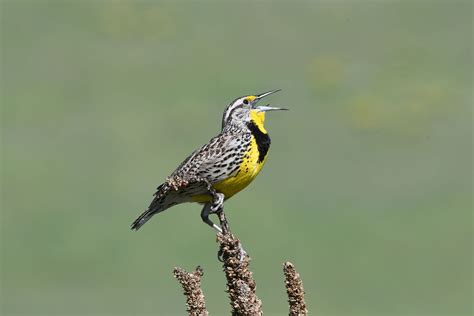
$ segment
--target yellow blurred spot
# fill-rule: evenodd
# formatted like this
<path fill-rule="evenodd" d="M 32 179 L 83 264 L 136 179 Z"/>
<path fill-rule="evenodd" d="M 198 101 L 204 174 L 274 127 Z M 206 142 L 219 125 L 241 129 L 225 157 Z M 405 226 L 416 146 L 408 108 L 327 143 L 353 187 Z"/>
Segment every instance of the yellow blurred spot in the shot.
<path fill-rule="evenodd" d="M 363 97 L 358 97 L 350 106 L 351 117 L 352 121 L 356 128 L 365 130 L 379 128 L 383 120 L 381 102 L 373 97 L 367 96 Z"/>
<path fill-rule="evenodd" d="M 359 96 L 351 97 L 347 100 L 345 110 L 341 113 L 345 118 L 350 126 L 359 130 L 377 130 L 377 132 L 382 132 L 386 135 L 398 136 L 414 140 L 421 139 L 430 133 L 431 128 L 436 127 L 436 123 L 443 115 L 458 110 L 457 105 L 449 100 L 449 90 L 437 81 L 426 81 L 420 82 L 407 80 L 407 81 L 397 85 L 388 87 L 370 87 L 370 90 Z"/>
<path fill-rule="evenodd" d="M 317 56 L 310 61 L 308 65 L 308 69 L 309 79 L 312 84 L 319 90 L 325 90 L 330 89 L 337 86 L 341 82 L 343 78 L 343 72 L 344 68 L 342 63 L 340 59 L 335 56 Z"/>

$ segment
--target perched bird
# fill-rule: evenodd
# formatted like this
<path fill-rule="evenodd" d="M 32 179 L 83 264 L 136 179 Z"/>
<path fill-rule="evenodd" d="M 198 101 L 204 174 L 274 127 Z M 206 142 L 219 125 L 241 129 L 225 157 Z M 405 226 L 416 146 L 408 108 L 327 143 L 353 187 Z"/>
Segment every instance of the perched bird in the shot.
<path fill-rule="evenodd" d="M 223 202 L 245 188 L 257 175 L 264 165 L 270 145 L 270 138 L 264 126 L 265 112 L 277 110 L 287 110 L 283 108 L 271 107 L 269 105 L 257 106 L 258 102 L 263 98 L 281 90 L 273 90 L 262 94 L 239 97 L 227 106 L 223 115 L 221 132 L 206 144 L 187 157 L 157 190 L 152 201 L 147 210 L 140 215 L 131 225 L 131 229 L 137 230 L 149 220 L 152 216 L 178 204 L 186 202 L 195 202 L 205 204 L 200 214 L 203 221 L 221 233 L 225 233 L 228 229 L 223 210 Z M 212 222 L 209 218 L 209 214 L 218 214 L 222 228 Z"/>

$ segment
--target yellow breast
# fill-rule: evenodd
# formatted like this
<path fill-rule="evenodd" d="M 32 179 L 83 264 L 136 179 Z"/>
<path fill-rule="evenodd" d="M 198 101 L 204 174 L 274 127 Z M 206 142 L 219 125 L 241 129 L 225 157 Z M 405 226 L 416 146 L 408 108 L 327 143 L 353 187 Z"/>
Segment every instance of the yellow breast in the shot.
<path fill-rule="evenodd" d="M 262 168 L 266 160 L 266 156 L 262 162 L 258 162 L 259 157 L 259 153 L 257 143 L 255 137 L 252 136 L 249 148 L 245 155 L 241 165 L 239 169 L 235 175 L 224 180 L 214 185 L 214 188 L 219 192 L 223 193 L 226 199 L 229 198 L 243 189 L 256 177 Z"/>

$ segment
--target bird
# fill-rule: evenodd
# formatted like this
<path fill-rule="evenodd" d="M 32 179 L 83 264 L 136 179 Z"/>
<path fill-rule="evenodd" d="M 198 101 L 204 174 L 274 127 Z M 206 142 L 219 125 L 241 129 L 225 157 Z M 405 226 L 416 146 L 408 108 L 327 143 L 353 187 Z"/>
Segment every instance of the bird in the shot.
<path fill-rule="evenodd" d="M 223 114 L 221 132 L 207 143 L 190 154 L 161 185 L 159 185 L 149 206 L 131 225 L 131 230 L 138 230 L 155 215 L 178 204 L 189 202 L 195 202 L 204 205 L 200 214 L 203 222 L 215 229 L 219 233 L 224 234 L 230 230 L 223 210 L 224 202 L 248 186 L 259 173 L 266 161 L 271 141 L 267 131 L 264 126 L 266 112 L 288 109 L 257 104 L 261 99 L 282 90 L 278 89 L 254 95 L 248 95 L 237 98 L 226 107 Z M 220 226 L 208 218 L 211 213 L 219 216 Z"/>

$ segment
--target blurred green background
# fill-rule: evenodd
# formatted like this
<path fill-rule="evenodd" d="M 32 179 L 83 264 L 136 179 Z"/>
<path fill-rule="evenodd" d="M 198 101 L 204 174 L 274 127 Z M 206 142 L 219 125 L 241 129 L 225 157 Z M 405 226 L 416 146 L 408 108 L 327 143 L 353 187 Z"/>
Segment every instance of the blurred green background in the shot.
<path fill-rule="evenodd" d="M 292 260 L 303 278 L 309 307 L 313 315 L 469 315 L 472 311 L 472 2 L 389 1 L 295 2 L 233 2 L 21 1 L 1 1 L 2 109 L 1 315 L 184 315 L 185 302 L 181 289 L 170 273 L 175 265 L 190 269 L 199 264 L 205 269 L 203 288 L 211 315 L 228 315 L 224 276 L 216 259 L 217 246 L 213 232 L 200 221 L 198 204 L 181 205 L 161 214 L 137 233 L 129 231 L 129 224 L 148 205 L 155 188 L 192 151 L 219 132 L 223 108 L 236 97 L 280 88 L 284 91 L 267 99 L 272 105 L 292 108 L 289 112 L 268 114 L 266 124 L 273 141 L 267 165 L 252 185 L 225 205 L 232 227 L 253 259 L 252 267 L 266 315 L 287 315 L 287 306 L 281 268 L 284 260 Z"/>

